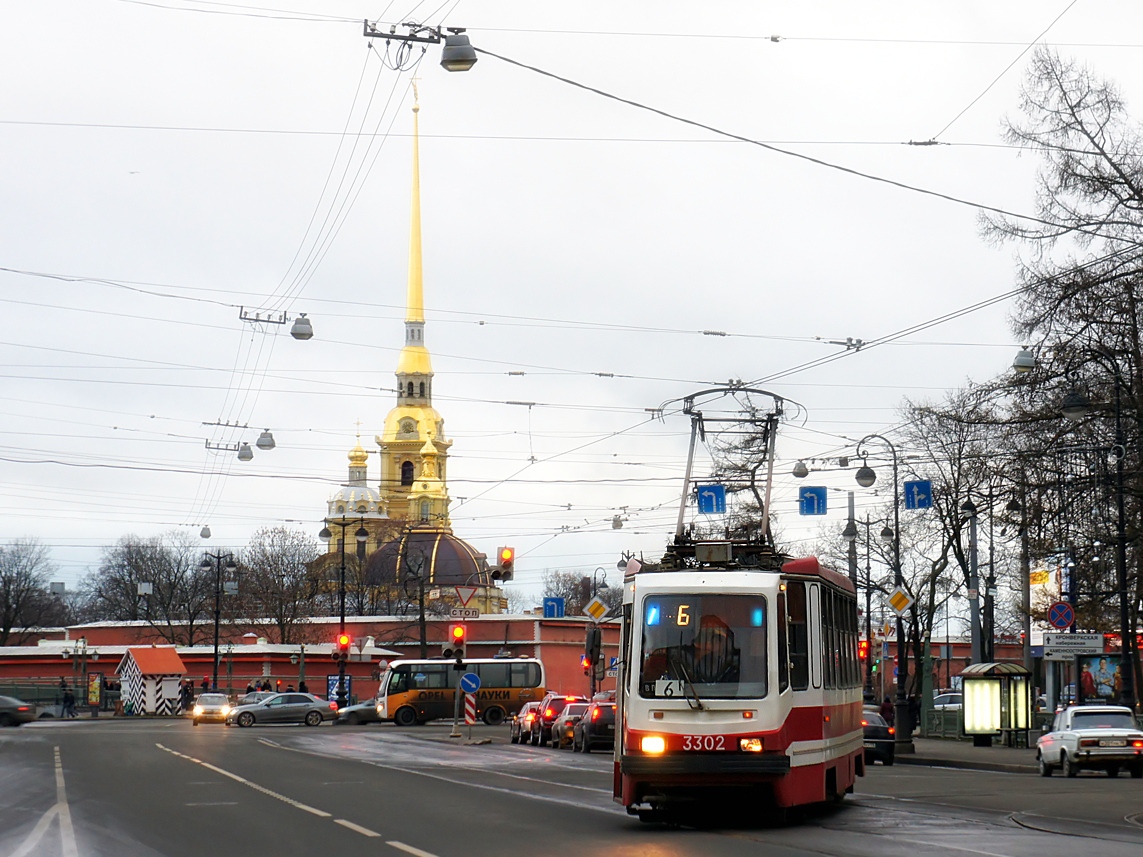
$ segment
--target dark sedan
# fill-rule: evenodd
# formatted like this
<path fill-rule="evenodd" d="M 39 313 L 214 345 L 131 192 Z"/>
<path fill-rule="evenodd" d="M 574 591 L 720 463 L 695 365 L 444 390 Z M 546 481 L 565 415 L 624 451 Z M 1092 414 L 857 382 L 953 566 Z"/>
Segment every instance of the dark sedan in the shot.
<path fill-rule="evenodd" d="M 226 721 L 228 725 L 235 724 L 242 727 L 247 727 L 260 724 L 303 723 L 308 726 L 317 726 L 326 720 L 334 720 L 337 715 L 336 703 L 324 700 L 310 694 L 296 692 L 276 694 L 260 702 L 235 707 L 228 713 Z"/>
<path fill-rule="evenodd" d="M 0 727 L 15 726 L 30 722 L 36 719 L 35 707 L 30 704 L 16 698 L 4 696 L 0 696 Z"/>
<path fill-rule="evenodd" d="M 616 707 L 614 702 L 592 702 L 574 728 L 572 746 L 573 752 L 590 753 L 593 749 L 600 748 L 612 749 L 614 744 L 615 713 Z"/>
<path fill-rule="evenodd" d="M 525 703 L 517 713 L 513 715 L 510 721 L 510 744 L 526 743 L 530 735 L 533 721 L 538 712 L 539 701 Z"/>
<path fill-rule="evenodd" d="M 865 710 L 862 714 L 862 718 L 865 761 L 870 764 L 879 759 L 885 766 L 893 766 L 894 760 L 895 729 L 891 726 L 876 712 Z"/>
<path fill-rule="evenodd" d="M 338 712 L 336 723 L 341 724 L 354 725 L 380 722 L 380 718 L 377 712 L 376 701 L 372 699 L 366 702 L 345 707 Z"/>

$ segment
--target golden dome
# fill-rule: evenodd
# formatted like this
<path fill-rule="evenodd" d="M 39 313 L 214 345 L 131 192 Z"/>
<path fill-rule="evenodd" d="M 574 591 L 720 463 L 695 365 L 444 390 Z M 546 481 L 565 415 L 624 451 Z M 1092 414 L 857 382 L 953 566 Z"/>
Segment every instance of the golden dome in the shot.
<path fill-rule="evenodd" d="M 361 445 L 359 438 L 357 444 L 348 454 L 348 458 L 351 466 L 363 467 L 367 465 L 368 454 Z"/>

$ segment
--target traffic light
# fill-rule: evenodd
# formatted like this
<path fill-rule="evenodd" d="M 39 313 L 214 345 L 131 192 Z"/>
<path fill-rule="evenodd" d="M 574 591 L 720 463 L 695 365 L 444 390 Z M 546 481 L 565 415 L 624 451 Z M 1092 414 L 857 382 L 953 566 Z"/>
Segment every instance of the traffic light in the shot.
<path fill-rule="evenodd" d="M 514 570 L 515 548 L 506 546 L 498 548 L 497 555 L 497 565 L 492 572 L 492 576 L 494 580 L 505 581 L 513 580 Z"/>
<path fill-rule="evenodd" d="M 442 647 L 442 655 L 447 658 L 454 658 L 458 661 L 462 660 L 465 655 L 465 651 L 467 631 L 465 624 L 451 624 L 448 629 L 448 636 L 446 641 Z"/>
<path fill-rule="evenodd" d="M 869 658 L 869 640 L 859 640 L 859 651 L 858 649 L 859 659 L 864 662 Z"/>
<path fill-rule="evenodd" d="M 593 662 L 588 654 L 581 655 L 581 665 L 585 675 L 591 676 Z"/>
<path fill-rule="evenodd" d="M 345 633 L 341 633 L 337 639 L 337 660 L 347 660 L 348 658 L 351 642 L 351 637 Z"/>

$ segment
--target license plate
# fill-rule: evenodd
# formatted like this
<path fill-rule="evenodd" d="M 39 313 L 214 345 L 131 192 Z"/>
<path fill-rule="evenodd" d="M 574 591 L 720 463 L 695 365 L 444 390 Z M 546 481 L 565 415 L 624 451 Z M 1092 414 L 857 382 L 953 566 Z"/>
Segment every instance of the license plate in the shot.
<path fill-rule="evenodd" d="M 1099 745 L 1101 747 L 1126 747 L 1126 740 L 1121 739 L 1119 740 L 1100 740 Z"/>
<path fill-rule="evenodd" d="M 872 742 L 864 742 L 864 748 L 869 749 L 873 749 L 877 746 Z"/>
<path fill-rule="evenodd" d="M 736 749 L 736 742 L 730 737 L 719 735 L 680 735 L 680 748 L 684 751 L 698 751 L 705 752 L 730 751 Z"/>

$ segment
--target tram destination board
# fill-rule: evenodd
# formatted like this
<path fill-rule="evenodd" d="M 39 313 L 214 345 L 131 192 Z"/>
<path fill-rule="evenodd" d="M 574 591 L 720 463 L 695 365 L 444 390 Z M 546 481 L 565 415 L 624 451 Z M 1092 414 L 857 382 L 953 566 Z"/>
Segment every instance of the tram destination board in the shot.
<path fill-rule="evenodd" d="M 1101 654 L 1104 649 L 1104 640 L 1103 635 L 1098 633 L 1076 634 L 1044 632 L 1044 659 L 1052 661 L 1070 661 L 1078 655 L 1093 654 Z"/>

